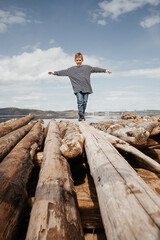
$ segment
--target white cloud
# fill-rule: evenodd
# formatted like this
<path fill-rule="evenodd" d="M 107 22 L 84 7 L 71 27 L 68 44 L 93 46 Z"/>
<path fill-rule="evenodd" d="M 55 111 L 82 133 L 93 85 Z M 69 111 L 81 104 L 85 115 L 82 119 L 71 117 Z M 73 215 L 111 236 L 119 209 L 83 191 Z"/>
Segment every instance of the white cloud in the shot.
<path fill-rule="evenodd" d="M 103 1 L 98 4 L 99 6 L 100 7 L 96 10 L 92 12 L 92 16 L 94 21 L 96 20 L 98 24 L 101 24 L 102 18 L 108 18 L 108 17 L 115 20 L 119 17 L 124 14 L 129 13 L 143 7 L 148 4 L 148 5 L 152 6 L 156 6 L 160 4 L 160 0 L 113 0 L 109 1 Z"/>
<path fill-rule="evenodd" d="M 105 26 L 107 23 L 105 19 L 101 19 L 103 20 L 99 20 L 96 22 L 100 25 Z"/>
<path fill-rule="evenodd" d="M 50 71 L 58 70 L 67 68 L 75 64 L 73 55 L 70 55 L 64 52 L 62 48 L 58 47 L 56 48 L 51 48 L 47 50 L 45 50 L 37 49 L 32 52 L 28 53 L 29 52 L 24 52 L 23 54 L 11 57 L 4 57 L 0 59 L 0 83 L 3 84 L 16 84 L 17 82 L 22 83 L 27 81 L 28 82 L 40 81 L 46 79 L 50 79 L 54 76 L 50 76 L 47 74 L 49 70 Z M 99 59 L 94 56 L 86 56 L 88 55 L 84 56 L 84 63 L 86 64 L 90 64 L 94 66 L 99 66 Z M 57 77 L 54 77 L 55 80 L 56 82 Z M 65 78 L 60 78 L 63 79 Z"/>
<path fill-rule="evenodd" d="M 141 20 L 140 25 L 144 28 L 149 28 L 155 25 L 160 23 L 160 15 L 156 15 L 154 16 L 146 17 L 142 22 Z"/>
<path fill-rule="evenodd" d="M 66 53 L 61 47 L 57 47 L 46 50 L 37 49 L 29 53 L 25 52 L 20 55 L 9 57 L 0 57 L 0 107 L 5 107 L 9 106 L 13 107 L 45 109 L 59 110 L 73 109 L 77 109 L 76 99 L 73 93 L 69 78 L 47 75 L 48 71 L 58 70 L 67 68 L 75 64 L 74 61 L 74 55 Z M 87 107 L 87 111 L 95 111 L 120 110 L 127 109 L 125 110 L 144 109 L 158 109 L 159 99 L 160 101 L 159 93 L 156 94 L 158 87 L 157 83 L 160 75 L 160 68 L 149 68 L 145 69 L 141 69 L 119 72 L 115 72 L 111 75 L 97 74 L 92 74 L 92 79 L 96 77 L 96 81 L 92 82 L 94 94 L 89 97 L 89 102 Z M 84 55 L 84 64 L 89 64 L 93 66 L 98 66 L 102 67 L 106 59 L 100 59 L 95 56 L 90 56 Z M 148 78 L 153 79 L 147 83 L 142 80 Z M 133 85 L 133 79 L 135 80 L 135 84 Z M 154 85 L 154 78 L 156 84 Z M 150 92 L 147 90 L 151 88 Z"/>
<path fill-rule="evenodd" d="M 0 33 L 2 33 L 6 32 L 9 25 L 16 24 L 21 24 L 30 23 L 31 21 L 29 20 L 24 12 L 14 9 L 15 10 L 4 11 L 6 10 L 0 10 Z"/>
<path fill-rule="evenodd" d="M 113 75 L 121 77 L 137 77 L 155 79 L 159 79 L 160 75 L 160 68 L 149 68 L 147 69 L 136 69 L 128 71 L 118 72 L 117 72 L 114 74 Z"/>

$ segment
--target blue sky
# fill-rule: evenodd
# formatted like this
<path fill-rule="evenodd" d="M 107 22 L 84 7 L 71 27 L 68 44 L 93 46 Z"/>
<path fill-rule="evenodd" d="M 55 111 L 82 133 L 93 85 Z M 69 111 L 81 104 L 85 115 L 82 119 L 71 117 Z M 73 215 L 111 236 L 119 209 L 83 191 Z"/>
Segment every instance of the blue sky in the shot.
<path fill-rule="evenodd" d="M 109 0 L 111 1 L 85 0 L 78 1 L 72 0 L 5 0 L 1 0 L 0 6 L 0 108 L 7 107 L 32 108 L 46 110 L 62 110 L 77 109 L 76 99 L 71 86 L 70 81 L 67 77 L 49 76 L 48 71 L 60 70 L 75 65 L 74 56 L 75 52 L 82 52 L 84 56 L 84 60 L 83 64 L 105 68 L 113 72 L 112 75 L 104 74 L 91 74 L 91 81 L 94 93 L 89 96 L 87 111 L 108 111 L 160 109 L 159 105 L 160 101 L 160 21 L 160 0 Z"/>

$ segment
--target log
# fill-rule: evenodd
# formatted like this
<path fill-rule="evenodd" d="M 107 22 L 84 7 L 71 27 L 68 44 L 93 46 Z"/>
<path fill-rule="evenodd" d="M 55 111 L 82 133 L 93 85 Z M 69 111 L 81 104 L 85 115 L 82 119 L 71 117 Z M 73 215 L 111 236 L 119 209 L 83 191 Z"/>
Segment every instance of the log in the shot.
<path fill-rule="evenodd" d="M 0 239 L 7 240 L 14 240 L 17 229 L 17 226 L 24 207 L 27 195 L 26 186 L 31 171 L 33 166 L 32 159 L 38 146 L 39 139 L 43 133 L 42 124 L 39 122 L 37 122 L 30 131 L 13 149 L 4 159 L 0 166 L 0 187 L 1 185 L 0 195 Z"/>
<path fill-rule="evenodd" d="M 39 167 L 40 169 L 43 161 L 43 152 L 41 151 L 39 152 L 37 152 L 34 157 L 33 161 L 34 165 L 34 167 Z"/>
<path fill-rule="evenodd" d="M 67 127 L 69 123 L 68 119 L 67 121 L 61 120 L 58 124 L 59 129 L 61 136 L 62 140 L 64 138 L 67 128 Z"/>
<path fill-rule="evenodd" d="M 102 219 L 107 238 L 116 240 L 120 239 L 125 240 L 131 239 L 148 240 L 157 240 L 160 236 L 160 215 L 159 211 L 160 207 L 160 199 L 145 183 L 136 173 L 133 169 L 111 144 L 98 134 L 98 130 L 94 131 L 93 128 L 88 125 L 84 122 L 79 122 L 80 129 L 85 138 L 85 148 L 89 166 L 96 187 L 101 213 Z"/>
<path fill-rule="evenodd" d="M 47 240 L 63 240 L 61 239 L 70 240 L 80 240 L 84 239 L 82 229 L 80 218 L 77 206 L 76 198 L 73 183 L 71 176 L 69 165 L 66 159 L 61 155 L 60 150 L 61 141 L 60 134 L 56 121 L 52 119 L 49 125 L 47 137 L 45 141 L 44 153 L 43 162 L 41 168 L 40 175 L 37 187 L 35 197 L 35 201 L 32 210 L 27 233 L 26 240 L 36 239 Z"/>
<path fill-rule="evenodd" d="M 19 119 L 15 119 L 11 121 L 7 121 L 7 122 L 1 125 L 0 126 L 0 137 L 2 137 L 7 134 L 25 125 L 31 121 L 31 120 L 35 118 L 35 115 L 34 114 L 30 114 L 26 116 Z"/>
<path fill-rule="evenodd" d="M 145 121 L 139 124 L 135 124 L 138 126 L 136 127 L 141 127 L 143 128 L 150 133 L 150 136 L 152 136 L 156 135 L 160 133 L 160 122 L 156 121 Z"/>
<path fill-rule="evenodd" d="M 139 168 L 137 168 L 135 169 L 138 174 L 145 182 L 146 183 L 147 183 L 154 192 L 160 197 L 160 174 L 156 174 L 148 170 Z"/>
<path fill-rule="evenodd" d="M 92 178 L 89 173 L 86 173 L 83 183 L 76 185 L 75 184 L 75 188 L 77 196 L 78 205 L 80 213 L 82 224 L 83 228 L 88 229 L 103 229 L 103 226 L 99 208 L 99 205 L 96 192 L 94 183 Z M 80 171 L 81 171 L 80 169 L 78 174 L 77 172 L 77 176 L 79 174 L 80 176 Z"/>
<path fill-rule="evenodd" d="M 148 139 L 150 135 L 148 131 L 147 131 L 142 127 L 133 127 L 127 126 L 123 127 L 122 125 L 116 124 L 111 126 L 110 126 L 107 131 L 107 133 L 115 136 L 125 141 L 134 146 L 141 146 L 146 144 L 147 140 Z"/>
<path fill-rule="evenodd" d="M 84 138 L 82 134 L 80 132 L 78 125 L 75 123 L 70 123 L 67 125 L 67 129 L 66 132 L 62 141 L 62 146 L 61 144 L 60 150 L 63 155 L 64 156 L 68 159 L 77 158 L 75 157 L 81 156 L 83 152 L 83 148 Z"/>
<path fill-rule="evenodd" d="M 13 148 L 31 129 L 33 127 L 33 123 L 32 123 L 28 125 L 27 125 L 16 130 L 0 138 L 0 161 L 2 161 L 2 160 Z"/>
<path fill-rule="evenodd" d="M 151 170 L 156 172 L 159 173 L 160 173 L 160 164 L 158 163 L 154 160 L 137 149 L 126 142 L 117 137 L 111 135 L 107 133 L 105 133 L 96 129 L 91 129 L 96 132 L 94 133 L 98 132 L 96 133 L 102 136 L 100 137 L 102 137 L 108 141 L 116 148 L 125 152 L 130 153 L 134 156 L 136 157 L 136 159 L 142 163 Z"/>

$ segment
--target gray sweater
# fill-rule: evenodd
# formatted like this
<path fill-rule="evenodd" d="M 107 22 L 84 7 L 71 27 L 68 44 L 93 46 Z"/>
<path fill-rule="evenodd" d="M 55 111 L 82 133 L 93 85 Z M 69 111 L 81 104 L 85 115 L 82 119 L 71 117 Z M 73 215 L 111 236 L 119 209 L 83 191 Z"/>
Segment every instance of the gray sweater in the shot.
<path fill-rule="evenodd" d="M 65 70 L 57 71 L 54 72 L 54 75 L 63 76 L 68 76 L 71 82 L 73 89 L 74 93 L 80 92 L 87 93 L 92 93 L 92 88 L 90 82 L 90 77 L 91 73 L 105 72 L 107 70 L 105 69 L 104 69 L 96 67 L 92 67 L 88 65 L 83 65 L 79 66 L 74 66 L 69 68 Z"/>

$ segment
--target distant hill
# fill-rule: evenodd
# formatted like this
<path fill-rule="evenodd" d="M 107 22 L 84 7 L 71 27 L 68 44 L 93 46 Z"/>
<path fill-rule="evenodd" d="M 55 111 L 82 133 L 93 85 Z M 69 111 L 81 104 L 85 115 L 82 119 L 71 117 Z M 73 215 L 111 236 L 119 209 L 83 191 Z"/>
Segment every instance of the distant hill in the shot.
<path fill-rule="evenodd" d="M 62 111 L 45 111 L 33 109 L 28 109 L 12 108 L 0 108 L 0 115 L 4 115 L 7 116 L 11 115 L 18 116 L 25 116 L 29 114 L 30 113 L 32 113 L 36 115 L 36 118 L 68 118 L 77 118 L 77 111 L 72 110 Z"/>
<path fill-rule="evenodd" d="M 36 115 L 36 119 L 42 119 L 61 118 L 69 118 L 67 119 L 77 118 L 78 114 L 78 112 L 74 110 L 58 111 L 45 111 L 33 109 L 29 109 L 13 108 L 0 108 L 0 117 L 4 116 L 8 118 L 14 117 L 16 118 L 25 116 L 29 114 L 30 113 L 32 113 Z M 101 112 L 86 113 L 86 115 L 95 115 L 99 116 L 110 115 L 114 114 L 117 115 L 121 115 L 125 113 L 130 113 L 139 116 L 147 116 L 160 115 L 160 110 L 143 110 L 141 111 L 123 111 Z"/>

